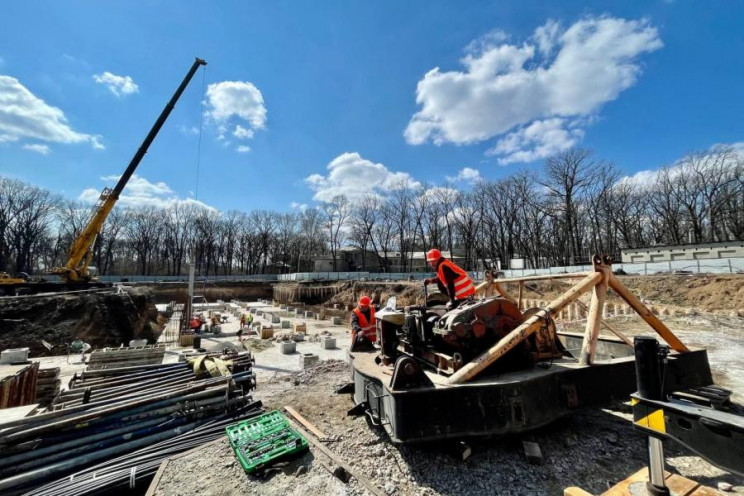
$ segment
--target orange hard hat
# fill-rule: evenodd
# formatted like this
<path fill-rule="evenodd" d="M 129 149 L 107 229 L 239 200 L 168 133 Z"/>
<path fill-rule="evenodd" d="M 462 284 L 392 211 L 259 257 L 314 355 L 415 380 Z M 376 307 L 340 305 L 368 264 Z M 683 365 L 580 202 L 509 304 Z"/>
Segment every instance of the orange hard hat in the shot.
<path fill-rule="evenodd" d="M 360 298 L 359 303 L 360 306 L 369 306 L 371 303 L 371 299 L 367 296 L 365 295 Z"/>
<path fill-rule="evenodd" d="M 442 258 L 441 252 L 438 249 L 434 248 L 427 252 L 426 257 L 427 262 L 435 262 Z"/>

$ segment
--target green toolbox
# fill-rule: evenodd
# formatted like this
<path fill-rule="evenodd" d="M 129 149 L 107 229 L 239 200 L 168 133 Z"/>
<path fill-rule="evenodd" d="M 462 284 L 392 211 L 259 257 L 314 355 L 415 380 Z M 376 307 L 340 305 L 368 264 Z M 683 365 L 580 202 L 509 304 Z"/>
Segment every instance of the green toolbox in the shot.
<path fill-rule="evenodd" d="M 242 466 L 247 473 L 252 473 L 282 458 L 308 450 L 308 442 L 304 437 L 292 428 L 287 418 L 280 411 L 273 411 L 226 427 L 226 431 L 230 444 Z"/>

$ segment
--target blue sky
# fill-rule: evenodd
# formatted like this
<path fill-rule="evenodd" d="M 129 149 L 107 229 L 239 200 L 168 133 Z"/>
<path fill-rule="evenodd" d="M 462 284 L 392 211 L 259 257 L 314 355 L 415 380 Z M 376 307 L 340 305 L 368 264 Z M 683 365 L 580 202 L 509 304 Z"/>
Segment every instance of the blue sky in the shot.
<path fill-rule="evenodd" d="M 390 2 L 268 2 L 124 1 L 13 2 L 6 5 L 0 40 L 0 173 L 48 188 L 69 198 L 89 198 L 120 174 L 197 55 L 209 61 L 205 73 L 198 72 L 138 169 L 139 179 L 132 185 L 130 203 L 189 198 L 196 191 L 197 129 L 204 112 L 197 199 L 222 210 L 267 208 L 289 210 L 291 204 L 309 204 L 342 192 L 353 196 L 402 182 L 444 184 L 450 176 L 462 188 L 473 178 L 496 179 L 524 168 L 539 169 L 545 155 L 573 145 L 593 148 L 599 157 L 614 161 L 629 174 L 671 163 L 687 152 L 742 140 L 744 65 L 738 63 L 744 50 L 744 14 L 740 2 L 556 2 L 552 5 L 522 0 L 515 2 Z"/>

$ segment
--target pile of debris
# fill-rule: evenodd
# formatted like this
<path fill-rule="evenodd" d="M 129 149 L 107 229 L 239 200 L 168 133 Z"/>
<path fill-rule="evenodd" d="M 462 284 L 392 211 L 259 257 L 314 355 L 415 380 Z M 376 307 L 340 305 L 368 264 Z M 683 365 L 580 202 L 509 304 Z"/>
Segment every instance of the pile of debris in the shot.
<path fill-rule="evenodd" d="M 232 355 L 232 360 L 222 360 L 216 357 L 200 357 L 198 366 L 194 363 L 160 364 L 87 371 L 73 377 L 69 389 L 54 399 L 52 410 L 45 413 L 0 424 L 0 492 L 4 494 L 18 494 L 60 477 L 71 482 L 70 474 L 83 467 L 170 441 L 169 450 L 188 449 L 196 439 L 215 438 L 224 432 L 224 426 L 214 427 L 227 419 L 233 421 L 260 410 L 260 402 L 254 402 L 250 393 L 255 387 L 255 376 L 252 370 L 253 359 L 248 351 Z M 122 471 L 119 478 L 97 479 L 95 486 L 100 489 L 121 481 Z M 182 442 L 175 441 L 193 431 L 198 433 Z M 194 430 L 207 425 L 213 426 L 200 431 Z M 207 360 L 214 362 L 212 367 L 204 365 Z M 72 478 L 78 481 L 79 473 Z M 76 490 L 73 494 L 85 494 Z"/>

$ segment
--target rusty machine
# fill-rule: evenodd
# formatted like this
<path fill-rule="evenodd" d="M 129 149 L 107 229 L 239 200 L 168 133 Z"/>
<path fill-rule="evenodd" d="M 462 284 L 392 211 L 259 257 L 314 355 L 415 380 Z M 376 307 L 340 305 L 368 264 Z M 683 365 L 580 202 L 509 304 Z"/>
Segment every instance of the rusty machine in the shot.
<path fill-rule="evenodd" d="M 506 279 L 490 279 L 478 286 L 478 296 L 449 311 L 435 295 L 426 296 L 422 305 L 397 308 L 394 298 L 376 314 L 380 349 L 348 352 L 354 384 L 355 411 L 366 413 L 373 424 L 382 425 L 394 442 L 413 442 L 482 435 L 498 435 L 521 432 L 541 427 L 582 407 L 597 406 L 612 400 L 628 398 L 635 389 L 634 349 L 632 341 L 603 320 L 604 301 L 609 287 L 624 300 L 671 347 L 665 381 L 668 387 L 678 390 L 711 386 L 712 378 L 706 351 L 689 349 L 612 274 L 610 257 L 596 255 L 590 272 Z M 523 309 L 523 287 L 526 282 L 542 279 L 579 280 L 562 295 L 542 308 Z M 591 295 L 584 334 L 557 332 L 554 319 L 571 303 L 583 304 L 578 298 L 589 291 Z M 516 299 L 504 289 L 505 282 L 519 284 L 519 294 Z M 617 337 L 600 336 L 600 325 L 608 327 Z"/>

